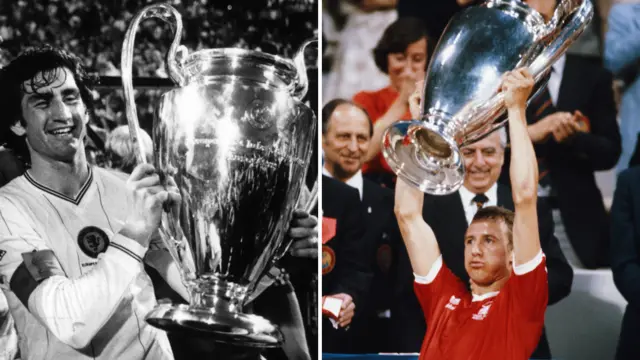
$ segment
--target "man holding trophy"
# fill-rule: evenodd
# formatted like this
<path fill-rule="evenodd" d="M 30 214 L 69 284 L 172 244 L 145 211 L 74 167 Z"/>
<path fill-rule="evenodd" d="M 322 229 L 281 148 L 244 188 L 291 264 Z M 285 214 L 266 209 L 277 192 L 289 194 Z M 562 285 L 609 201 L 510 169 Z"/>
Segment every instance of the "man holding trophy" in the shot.
<path fill-rule="evenodd" d="M 543 327 L 548 291 L 545 258 L 540 246 L 537 219 L 537 192 L 538 170 L 533 146 L 527 132 L 525 114 L 526 103 L 534 82 L 528 70 L 520 69 L 505 74 L 501 88 L 505 99 L 512 142 L 512 166 L 510 170 L 515 213 L 499 207 L 484 207 L 477 212 L 465 235 L 465 267 L 470 277 L 471 291 L 443 263 L 435 236 L 422 217 L 423 193 L 399 179 L 396 188 L 396 200 L 395 211 L 415 276 L 415 290 L 429 326 L 421 349 L 421 359 L 466 358 L 473 353 L 475 359 L 527 359 L 536 347 Z M 413 104 L 418 98 L 414 94 Z"/>

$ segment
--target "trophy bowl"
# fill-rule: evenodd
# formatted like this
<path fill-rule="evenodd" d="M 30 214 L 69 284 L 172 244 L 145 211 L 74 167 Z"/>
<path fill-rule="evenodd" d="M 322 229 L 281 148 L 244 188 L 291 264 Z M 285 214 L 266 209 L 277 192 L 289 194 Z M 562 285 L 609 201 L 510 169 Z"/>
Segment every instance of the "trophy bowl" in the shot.
<path fill-rule="evenodd" d="M 154 166 L 164 179 L 172 178 L 181 192 L 182 200 L 179 211 L 165 212 L 159 234 L 180 269 L 183 282 L 190 294 L 189 305 L 160 304 L 146 316 L 147 323 L 168 331 L 208 333 L 214 340 L 243 346 L 272 347 L 282 345 L 282 336 L 276 326 L 260 316 L 243 313 L 242 307 L 261 279 L 287 247 L 286 233 L 306 177 L 306 172 L 311 159 L 313 139 L 316 135 L 316 119 L 312 110 L 300 101 L 308 89 L 303 51 L 310 42 L 305 43 L 293 60 L 254 51 L 239 49 L 207 49 L 188 54 L 186 49 L 178 45 L 182 26 L 179 14 L 170 5 L 156 4 L 143 9 L 133 20 L 127 33 L 123 55 L 123 81 L 127 103 L 127 115 L 134 144 L 139 147 L 137 136 L 139 130 L 131 81 L 131 67 L 135 30 L 142 19 L 156 17 L 173 22 L 176 27 L 176 36 L 168 54 L 167 65 L 170 77 L 180 86 L 163 94 L 156 110 L 153 127 Z"/>
<path fill-rule="evenodd" d="M 420 119 L 396 122 L 383 133 L 382 151 L 386 161 L 396 174 L 409 183 L 427 193 L 438 195 L 444 195 L 457 191 L 464 181 L 465 171 L 460 147 L 474 142 L 488 135 L 506 122 L 503 94 L 499 92 L 502 74 L 520 67 L 528 67 L 536 82 L 537 89 L 543 90 L 551 66 L 579 36 L 592 18 L 593 6 L 589 0 L 560 0 L 551 19 L 546 23 L 542 15 L 520 0 L 489 0 L 478 6 L 472 6 L 455 15 L 448 24 L 436 47 L 425 76 Z"/>

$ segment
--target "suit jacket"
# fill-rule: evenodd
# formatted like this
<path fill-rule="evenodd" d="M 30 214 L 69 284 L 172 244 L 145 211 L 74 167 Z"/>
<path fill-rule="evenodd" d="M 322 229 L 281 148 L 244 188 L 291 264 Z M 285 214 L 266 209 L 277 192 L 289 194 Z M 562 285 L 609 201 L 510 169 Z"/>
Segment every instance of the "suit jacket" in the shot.
<path fill-rule="evenodd" d="M 632 167 L 619 174 L 611 211 L 611 261 L 614 280 L 618 289 L 628 303 L 623 319 L 616 359 L 640 359 L 640 346 L 637 341 L 640 336 L 640 167 Z"/>
<path fill-rule="evenodd" d="M 354 337 L 353 353 L 375 353 L 392 351 L 389 330 L 389 318 L 378 318 L 378 313 L 391 309 L 392 305 L 396 276 L 397 255 L 399 246 L 403 246 L 393 209 L 394 205 L 394 195 L 392 190 L 383 187 L 370 180 L 363 178 L 363 193 L 361 202 L 365 215 L 367 245 L 360 250 L 366 252 L 373 276 L 370 287 L 367 292 L 366 299 L 359 305 L 362 317 L 350 327 L 349 331 Z"/>
<path fill-rule="evenodd" d="M 608 265 L 608 254 L 610 229 L 608 216 L 604 206 L 601 193 L 596 183 L 594 172 L 611 169 L 616 164 L 621 152 L 621 141 L 619 129 L 616 119 L 616 108 L 612 87 L 612 75 L 595 59 L 574 55 L 567 55 L 556 106 L 557 111 L 573 112 L 579 110 L 590 119 L 590 131 L 586 133 L 579 133 L 559 144 L 551 136 L 546 142 L 534 145 L 537 156 L 545 158 L 552 188 L 557 195 L 556 200 L 569 239 L 582 263 L 589 269 Z M 509 167 L 510 157 L 507 151 L 501 179 L 502 183 L 509 184 Z M 528 108 L 527 113 L 527 121 L 532 124 L 538 121 L 533 113 L 536 109 Z"/>
<path fill-rule="evenodd" d="M 330 295 L 340 293 L 345 293 L 351 296 L 356 306 L 356 314 L 351 322 L 355 325 L 359 316 L 359 307 L 366 299 L 366 293 L 370 287 L 372 276 L 370 265 L 370 252 L 362 250 L 367 248 L 369 241 L 366 236 L 365 215 L 359 197 L 358 191 L 343 183 L 323 175 L 322 180 L 323 208 L 323 221 L 328 223 L 335 220 L 335 235 L 326 241 L 323 239 L 322 267 L 323 271 L 322 282 L 322 295 Z M 323 352 L 351 352 L 350 333 L 341 329 L 335 330 L 327 320 L 323 318 Z M 327 232 L 323 225 L 323 232 Z"/>
<path fill-rule="evenodd" d="M 449 195 L 439 196 L 426 195 L 423 212 L 423 217 L 433 230 L 440 248 L 444 262 L 449 269 L 464 282 L 468 284 L 469 278 L 464 266 L 464 236 L 468 227 L 461 198 L 457 192 Z M 414 277 L 412 272 L 406 249 L 400 255 L 398 272 L 399 278 L 396 292 L 398 309 L 393 314 L 394 332 L 401 341 L 398 345 L 398 351 L 418 351 L 426 333 L 426 325 L 423 313 L 413 290 Z M 548 273 L 549 295 L 549 305 L 556 303 L 570 293 L 573 276 L 573 271 L 567 262 L 553 233 L 553 222 L 550 209 L 543 203 L 538 202 L 538 216 L 541 247 L 546 256 Z M 514 210 L 514 206 L 510 188 L 498 183 L 497 204 L 507 209 Z M 534 353 L 533 358 L 541 359 L 550 358 L 550 352 L 544 331 L 538 347 Z"/>

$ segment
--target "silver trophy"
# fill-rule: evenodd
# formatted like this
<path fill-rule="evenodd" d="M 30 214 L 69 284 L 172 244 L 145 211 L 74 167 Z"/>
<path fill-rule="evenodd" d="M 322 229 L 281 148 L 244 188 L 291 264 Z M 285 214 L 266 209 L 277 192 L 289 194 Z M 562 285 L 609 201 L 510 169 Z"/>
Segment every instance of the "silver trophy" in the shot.
<path fill-rule="evenodd" d="M 282 335 L 274 325 L 262 317 L 243 313 L 242 308 L 260 280 L 287 249 L 286 233 L 304 183 L 307 169 L 311 159 L 313 139 L 316 135 L 316 120 L 313 111 L 300 101 L 309 89 L 303 51 L 311 42 L 304 43 L 293 61 L 261 52 L 238 49 L 206 49 L 189 54 L 186 48 L 179 45 L 182 32 L 182 21 L 179 13 L 169 5 L 157 4 L 146 7 L 133 18 L 126 34 L 122 56 L 122 79 L 125 93 L 127 118 L 139 163 L 143 161 L 132 83 L 132 63 L 136 30 L 142 20 L 155 17 L 174 25 L 175 36 L 167 56 L 168 75 L 179 86 L 165 93 L 158 104 L 153 125 L 154 166 L 165 179 L 173 178 L 181 192 L 182 201 L 179 213 L 165 212 L 160 230 L 161 237 L 179 267 L 190 296 L 189 305 L 160 304 L 146 316 L 146 322 L 168 331 L 210 333 L 215 340 L 244 346 L 271 347 L 282 345 Z M 312 201 L 317 198 L 312 190 Z"/>
<path fill-rule="evenodd" d="M 438 43 L 431 60 L 425 78 L 420 119 L 398 122 L 387 129 L 383 136 L 382 152 L 387 162 L 397 175 L 409 183 L 430 194 L 441 195 L 452 193 L 462 185 L 465 171 L 459 147 L 475 142 L 503 125 L 506 120 L 503 94 L 499 92 L 502 73 L 521 67 L 528 67 L 535 79 L 538 89 L 543 89 L 551 66 L 581 34 L 593 16 L 593 6 L 589 0 L 560 0 L 552 18 L 546 24 L 541 14 L 520 0 L 489 0 L 481 5 L 468 8 L 455 15 L 449 23 Z"/>

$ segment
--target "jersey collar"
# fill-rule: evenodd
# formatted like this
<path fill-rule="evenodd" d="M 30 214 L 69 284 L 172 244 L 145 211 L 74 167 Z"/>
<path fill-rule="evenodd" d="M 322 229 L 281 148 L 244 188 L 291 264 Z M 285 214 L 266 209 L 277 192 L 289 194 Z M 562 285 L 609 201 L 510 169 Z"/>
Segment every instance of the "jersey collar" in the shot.
<path fill-rule="evenodd" d="M 70 197 L 54 190 L 38 182 L 30 176 L 28 170 L 24 174 L 26 180 L 30 182 L 34 186 L 39 189 L 47 193 L 74 204 L 78 205 L 89 188 L 92 182 L 93 178 L 93 174 L 91 166 L 88 167 L 89 175 L 87 179 L 74 199 Z"/>

